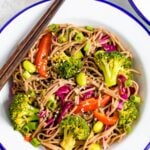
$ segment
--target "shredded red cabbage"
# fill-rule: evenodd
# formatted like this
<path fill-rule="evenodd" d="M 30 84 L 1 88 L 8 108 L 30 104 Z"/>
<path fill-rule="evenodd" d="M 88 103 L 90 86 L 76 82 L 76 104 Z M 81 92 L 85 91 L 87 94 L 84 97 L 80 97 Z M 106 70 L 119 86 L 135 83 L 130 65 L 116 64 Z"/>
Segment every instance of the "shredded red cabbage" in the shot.
<path fill-rule="evenodd" d="M 129 87 L 130 93 L 130 95 L 134 95 L 135 91 L 136 91 L 134 87 Z"/>
<path fill-rule="evenodd" d="M 81 100 L 84 100 L 90 98 L 94 96 L 94 91 L 92 90 L 90 91 L 89 91 L 85 93 L 82 95 Z"/>
<path fill-rule="evenodd" d="M 55 124 L 57 124 L 61 122 L 61 121 L 72 107 L 73 105 L 73 103 L 68 101 L 66 103 L 65 101 L 63 108 L 62 106 L 62 111 L 61 112 L 55 121 Z"/>
<path fill-rule="evenodd" d="M 94 97 L 95 97 L 95 91 L 92 89 L 87 92 L 83 94 L 82 95 L 81 97 L 80 95 L 80 101 L 82 101 L 89 98 Z M 86 87 L 86 91 L 87 90 L 93 87 L 93 85 L 89 85 Z"/>
<path fill-rule="evenodd" d="M 125 86 L 125 81 L 127 80 L 125 76 L 123 75 L 119 75 L 118 78 L 119 92 L 119 93 L 122 98 L 127 100 L 129 96 L 128 91 L 128 90 Z"/>
<path fill-rule="evenodd" d="M 68 85 L 65 85 L 61 87 L 57 90 L 55 94 L 57 95 L 55 96 L 58 96 L 61 101 L 62 107 L 64 104 L 64 100 L 67 95 L 71 90 L 71 86 L 67 84 Z"/>
<path fill-rule="evenodd" d="M 102 47 L 108 52 L 112 52 L 117 50 L 117 49 L 116 45 L 105 43 L 106 44 L 102 44 Z"/>
<path fill-rule="evenodd" d="M 119 88 L 119 92 L 120 96 L 124 99 L 128 99 L 128 92 L 127 88 L 125 88 L 123 84 L 120 84 Z"/>
<path fill-rule="evenodd" d="M 38 116 L 40 117 L 38 118 L 44 118 L 46 115 L 46 110 L 41 110 L 43 111 L 40 111 Z"/>
<path fill-rule="evenodd" d="M 102 46 L 104 49 L 105 50 L 108 52 L 116 51 L 117 50 L 117 46 L 112 44 L 108 43 L 110 38 L 109 35 L 105 34 L 107 35 L 102 36 L 100 40 L 99 41 Z"/>
<path fill-rule="evenodd" d="M 55 96 L 58 96 L 61 101 L 62 112 L 61 110 L 61 112 L 55 121 L 55 124 L 61 123 L 60 122 L 72 107 L 73 105 L 73 103 L 68 101 L 66 103 L 64 100 L 67 95 L 71 90 L 71 86 L 67 84 L 68 85 L 65 85 L 61 87 L 57 90 L 55 94 L 57 95 Z"/>
<path fill-rule="evenodd" d="M 124 102 L 121 100 L 120 99 L 117 109 L 120 110 L 124 107 L 123 106 Z"/>
<path fill-rule="evenodd" d="M 99 44 L 103 44 L 107 43 L 110 38 L 109 35 L 105 34 L 107 35 L 102 36 L 99 41 L 101 43 Z"/>
<path fill-rule="evenodd" d="M 53 124 L 55 120 L 54 118 L 51 118 L 47 120 L 46 123 L 46 127 L 47 127 Z"/>

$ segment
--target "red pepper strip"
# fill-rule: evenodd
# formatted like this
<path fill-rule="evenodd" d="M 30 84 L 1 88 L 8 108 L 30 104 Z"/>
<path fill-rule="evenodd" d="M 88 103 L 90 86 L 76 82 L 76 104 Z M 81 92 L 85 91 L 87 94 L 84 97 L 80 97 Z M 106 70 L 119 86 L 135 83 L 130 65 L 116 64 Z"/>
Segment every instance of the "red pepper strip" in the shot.
<path fill-rule="evenodd" d="M 102 98 L 102 100 L 100 100 L 100 106 L 103 107 L 107 105 L 110 101 L 111 100 L 111 96 L 109 95 L 103 95 Z"/>
<path fill-rule="evenodd" d="M 98 100 L 94 98 L 91 98 L 87 99 L 83 101 L 80 102 L 76 110 L 75 109 L 75 113 L 78 113 L 82 111 L 82 112 L 93 111 L 98 108 Z"/>
<path fill-rule="evenodd" d="M 25 137 L 24 135 L 24 140 L 28 142 L 30 142 L 32 140 L 31 137 L 26 135 Z"/>
<path fill-rule="evenodd" d="M 35 63 L 39 73 L 41 76 L 46 78 L 48 76 L 47 71 L 48 55 L 51 49 L 52 36 L 51 33 L 47 32 L 49 33 L 47 33 L 44 35 L 43 36 L 40 40 L 39 42 L 37 55 L 36 56 Z"/>
<path fill-rule="evenodd" d="M 98 108 L 98 100 L 94 98 L 90 98 L 88 99 L 87 99 L 83 101 L 80 102 L 76 110 L 75 109 L 75 113 L 78 113 L 82 111 L 85 112 L 89 111 L 93 111 Z M 111 100 L 111 96 L 107 95 L 104 95 L 102 98 L 102 100 L 100 100 L 100 106 L 104 107 L 105 105 L 106 107 L 106 103 L 107 105 L 110 100 Z"/>
<path fill-rule="evenodd" d="M 93 113 L 95 117 L 96 118 L 100 121 L 104 123 L 106 125 L 114 125 L 118 120 L 119 119 L 117 111 L 116 113 L 115 111 L 112 117 L 109 117 L 102 113 L 95 111 L 93 112 L 95 113 Z"/>

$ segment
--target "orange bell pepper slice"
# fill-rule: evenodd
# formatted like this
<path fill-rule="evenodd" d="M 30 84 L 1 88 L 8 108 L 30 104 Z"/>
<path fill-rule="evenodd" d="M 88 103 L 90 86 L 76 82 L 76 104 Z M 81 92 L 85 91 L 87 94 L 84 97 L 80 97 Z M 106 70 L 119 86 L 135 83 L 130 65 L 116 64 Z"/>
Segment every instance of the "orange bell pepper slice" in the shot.
<path fill-rule="evenodd" d="M 50 32 L 49 32 L 44 35 L 42 37 L 39 42 L 38 47 L 38 51 L 36 57 L 35 62 L 38 72 L 40 75 L 41 76 L 46 78 L 48 76 L 47 71 L 48 55 L 51 49 L 52 36 Z"/>
<path fill-rule="evenodd" d="M 98 107 L 98 99 L 92 98 L 88 98 L 90 99 L 85 99 L 85 100 L 80 102 L 76 110 L 75 109 L 75 113 L 78 113 L 82 111 L 83 112 L 93 111 L 97 109 Z M 107 95 L 104 95 L 102 98 L 102 100 L 100 100 L 100 106 L 104 107 L 105 106 L 108 104 L 111 99 L 111 96 Z"/>
<path fill-rule="evenodd" d="M 82 112 L 93 111 L 98 108 L 98 100 L 94 98 L 90 98 L 88 99 L 87 99 L 83 101 L 80 102 L 77 108 L 74 113 L 78 113 L 82 111 Z"/>
<path fill-rule="evenodd" d="M 100 121 L 104 123 L 106 125 L 113 125 L 118 121 L 119 117 L 117 111 L 115 112 L 114 113 L 112 117 L 107 116 L 104 114 L 97 111 L 94 111 L 93 113 L 95 118 L 96 118 Z"/>

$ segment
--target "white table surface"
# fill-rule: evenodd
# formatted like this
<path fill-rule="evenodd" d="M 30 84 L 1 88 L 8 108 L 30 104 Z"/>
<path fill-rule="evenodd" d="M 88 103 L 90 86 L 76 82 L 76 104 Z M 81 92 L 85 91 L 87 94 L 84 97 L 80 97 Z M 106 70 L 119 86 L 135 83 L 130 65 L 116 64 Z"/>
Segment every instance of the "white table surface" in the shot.
<path fill-rule="evenodd" d="M 42 0 L 0 0 L 0 27 L 1 27 L 12 17 L 18 12 L 24 8 L 36 2 L 40 1 Z M 140 20 L 150 31 L 150 26 L 147 25 L 136 13 L 133 9 L 128 2 L 128 0 L 105 0 L 108 1 L 112 2 L 122 7 L 127 10 Z"/>

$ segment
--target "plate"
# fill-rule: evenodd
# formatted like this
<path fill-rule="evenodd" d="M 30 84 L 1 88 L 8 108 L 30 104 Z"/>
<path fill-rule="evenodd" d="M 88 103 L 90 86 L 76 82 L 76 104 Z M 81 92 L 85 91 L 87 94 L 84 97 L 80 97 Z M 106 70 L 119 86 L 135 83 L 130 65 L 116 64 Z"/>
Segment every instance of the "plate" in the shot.
<path fill-rule="evenodd" d="M 128 149 L 139 150 L 143 150 L 150 141 L 150 124 L 149 120 L 150 116 L 150 108 L 149 110 L 150 103 L 149 99 L 150 99 L 149 87 L 150 83 L 150 76 L 149 67 L 150 61 L 149 57 L 150 43 L 150 37 L 148 32 L 141 22 L 136 19 L 129 13 L 123 9 L 115 5 L 105 1 L 83 0 L 82 1 L 78 0 L 67 0 L 60 9 L 51 22 L 54 23 L 70 23 L 78 25 L 91 25 L 96 27 L 99 26 L 106 28 L 117 35 L 124 43 L 133 53 L 135 58 L 135 68 L 141 71 L 142 76 L 138 77 L 139 81 L 141 94 L 144 100 L 141 110 L 140 117 L 133 130 L 122 142 L 113 145 L 110 149 L 117 150 L 124 150 Z M 0 68 L 5 63 L 7 58 L 8 58 L 15 48 L 27 33 L 31 30 L 32 26 L 36 23 L 40 16 L 44 13 L 51 3 L 51 1 L 41 1 L 22 11 L 15 16 L 1 28 L 0 41 L 1 41 L 0 48 L 1 52 L 0 59 Z M 42 148 L 35 148 L 30 144 L 24 141 L 22 135 L 18 132 L 13 130 L 8 117 L 8 105 L 10 104 L 11 100 L 9 96 L 9 83 L 7 83 L 1 91 L 0 94 L 0 143 L 8 150 L 14 150 L 18 149 L 25 150 L 42 150 Z"/>
<path fill-rule="evenodd" d="M 146 24 L 147 22 L 149 26 L 150 24 L 150 15 L 149 11 L 150 7 L 150 1 L 148 0 L 140 0 L 142 1 L 138 0 L 129 0 L 129 1 L 131 5 L 137 13 L 139 16 L 143 18 L 143 20 L 145 20 Z"/>

